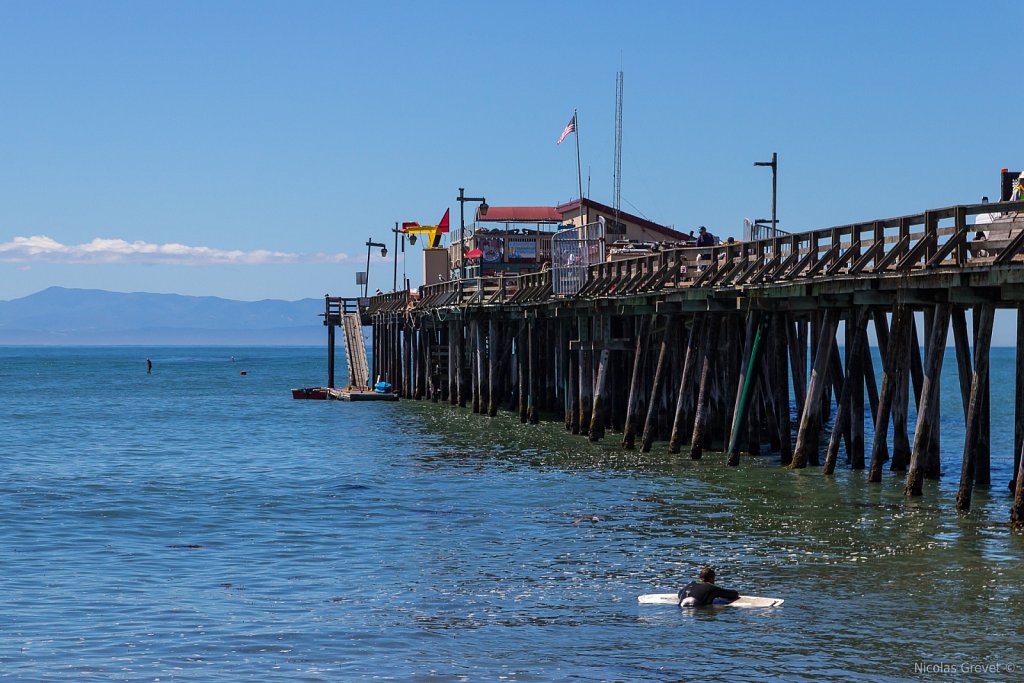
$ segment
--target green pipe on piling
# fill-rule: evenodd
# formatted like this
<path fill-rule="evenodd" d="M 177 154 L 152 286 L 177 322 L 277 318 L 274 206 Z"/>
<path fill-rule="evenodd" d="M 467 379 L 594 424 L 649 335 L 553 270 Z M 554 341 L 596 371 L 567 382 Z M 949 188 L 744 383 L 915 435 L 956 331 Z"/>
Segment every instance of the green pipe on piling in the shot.
<path fill-rule="evenodd" d="M 754 386 L 758 368 L 759 353 L 762 335 L 766 325 L 766 321 L 763 317 L 758 326 L 754 339 L 738 406 L 733 419 L 729 445 L 727 451 L 730 455 L 729 464 L 734 465 L 738 464 L 737 451 L 737 445 L 739 434 L 739 427 L 747 414 L 749 400 Z"/>

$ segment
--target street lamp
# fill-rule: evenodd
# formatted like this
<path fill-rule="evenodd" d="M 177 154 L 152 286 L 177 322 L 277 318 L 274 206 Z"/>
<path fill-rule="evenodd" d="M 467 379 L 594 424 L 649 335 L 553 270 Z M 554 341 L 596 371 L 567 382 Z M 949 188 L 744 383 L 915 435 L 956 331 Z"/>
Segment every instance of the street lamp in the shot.
<path fill-rule="evenodd" d="M 773 234 L 777 231 L 777 226 L 776 201 L 777 199 L 777 153 L 773 152 L 772 158 L 770 162 L 754 162 L 753 166 L 758 166 L 771 167 L 772 171 L 772 217 L 771 219 Z"/>
<path fill-rule="evenodd" d="M 459 195 L 456 199 L 460 204 L 460 279 L 465 281 L 465 249 L 464 232 L 465 228 L 464 213 L 464 202 L 480 202 L 479 210 L 481 215 L 486 215 L 489 207 L 484 197 L 465 197 L 464 192 L 464 188 L 459 187 Z"/>
<path fill-rule="evenodd" d="M 405 237 L 405 233 L 399 229 L 399 224 L 396 220 L 395 227 L 391 230 L 394 233 L 395 239 L 393 261 L 393 291 L 397 292 L 397 259 L 399 244 L 399 235 L 401 235 L 401 250 L 404 255 Z"/>
<path fill-rule="evenodd" d="M 364 297 L 368 297 L 368 277 L 370 261 L 370 252 L 372 247 L 379 247 L 381 250 L 381 256 L 386 258 L 387 252 L 386 246 L 385 244 L 372 241 L 372 239 L 368 239 L 366 243 L 367 249 L 366 279 L 364 285 Z"/>

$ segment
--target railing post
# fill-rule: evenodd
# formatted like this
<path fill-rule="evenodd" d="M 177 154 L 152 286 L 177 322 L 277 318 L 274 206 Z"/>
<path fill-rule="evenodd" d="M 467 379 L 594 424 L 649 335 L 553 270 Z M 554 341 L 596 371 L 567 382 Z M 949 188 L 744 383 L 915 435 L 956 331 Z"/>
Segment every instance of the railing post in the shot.
<path fill-rule="evenodd" d="M 925 256 L 924 260 L 926 264 L 935 254 L 937 250 L 937 232 L 938 220 L 932 211 L 925 211 L 924 216 L 924 238 L 928 241 L 925 248 Z"/>
<path fill-rule="evenodd" d="M 954 208 L 955 214 L 955 235 L 963 235 L 961 242 L 956 248 L 955 253 L 955 259 L 957 266 L 963 267 L 966 263 L 968 254 L 968 241 L 970 237 L 967 233 L 966 215 L 966 207 L 959 205 Z"/>
<path fill-rule="evenodd" d="M 875 221 L 873 230 L 874 234 L 873 242 L 881 242 L 883 246 L 876 251 L 871 268 L 872 272 L 876 271 L 879 263 L 885 255 L 885 249 L 884 245 L 885 237 L 885 224 L 881 221 Z"/>

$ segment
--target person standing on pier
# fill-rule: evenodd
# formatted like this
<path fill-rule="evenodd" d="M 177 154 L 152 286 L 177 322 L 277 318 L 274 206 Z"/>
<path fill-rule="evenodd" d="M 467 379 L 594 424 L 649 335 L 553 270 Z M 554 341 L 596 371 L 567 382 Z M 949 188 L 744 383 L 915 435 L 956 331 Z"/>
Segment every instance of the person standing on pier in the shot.
<path fill-rule="evenodd" d="M 1024 201 L 1024 172 L 1021 172 L 1019 175 L 1010 197 L 1010 201 Z"/>
<path fill-rule="evenodd" d="M 717 604 L 728 604 L 740 598 L 738 591 L 721 588 L 715 585 L 715 571 L 709 567 L 704 567 L 699 574 L 700 581 L 690 583 L 678 592 L 679 607 L 693 607 Z"/>
<path fill-rule="evenodd" d="M 715 237 L 709 232 L 705 226 L 700 226 L 699 229 L 695 244 L 698 247 L 713 247 L 715 242 Z M 700 262 L 711 258 L 711 252 L 702 252 L 697 255 L 698 269 L 703 269 Z"/>
<path fill-rule="evenodd" d="M 705 226 L 700 226 L 698 235 L 696 239 L 696 246 L 701 247 L 710 247 L 714 245 L 715 240 L 714 235 L 709 232 Z"/>

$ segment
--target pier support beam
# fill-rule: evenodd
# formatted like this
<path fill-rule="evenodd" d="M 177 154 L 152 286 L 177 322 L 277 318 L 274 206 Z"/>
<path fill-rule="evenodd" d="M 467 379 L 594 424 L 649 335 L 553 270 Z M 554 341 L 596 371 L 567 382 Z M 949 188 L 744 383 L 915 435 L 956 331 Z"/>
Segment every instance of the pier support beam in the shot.
<path fill-rule="evenodd" d="M 1020 455 L 1024 449 L 1024 302 L 1017 305 L 1016 311 L 1017 315 L 1016 332 L 1015 415 L 1014 445 L 1012 458 L 1013 462 L 1013 470 L 1011 479 L 1007 487 L 1014 493 L 1017 489 L 1017 482 L 1020 470 Z"/>
<path fill-rule="evenodd" d="M 859 416 L 863 420 L 863 391 L 862 362 L 867 343 L 866 330 L 870 314 L 866 308 L 862 308 L 857 313 L 855 322 L 848 322 L 846 331 L 848 340 L 852 341 L 852 346 L 849 348 L 842 393 L 839 398 L 834 424 L 827 449 L 823 470 L 823 475 L 832 475 L 835 469 L 841 436 L 848 428 L 855 414 L 854 398 L 859 386 L 861 399 Z M 861 459 L 864 452 L 861 448 Z"/>
<path fill-rule="evenodd" d="M 537 341 L 536 319 L 532 318 L 527 320 L 528 371 L 527 376 L 528 386 L 527 419 L 528 423 L 536 425 L 539 421 L 537 402 L 537 360 L 539 351 Z"/>
<path fill-rule="evenodd" d="M 825 391 L 827 380 L 826 374 L 828 370 L 839 319 L 839 312 L 835 309 L 827 309 L 818 338 L 818 342 L 812 371 L 799 428 L 796 446 L 790 468 L 804 468 L 807 464 L 818 465 L 819 434 L 821 426 L 822 397 Z"/>
<path fill-rule="evenodd" d="M 904 304 L 897 304 L 894 308 L 891 328 L 888 332 L 885 354 L 883 360 L 883 379 L 879 397 L 874 429 L 874 436 L 868 482 L 880 483 L 882 464 L 887 454 L 887 440 L 889 421 L 897 385 L 903 372 L 900 351 L 903 347 L 907 329 L 907 317 L 912 314 Z M 876 330 L 885 327 L 876 325 Z"/>
<path fill-rule="evenodd" d="M 623 435 L 622 448 L 629 450 L 633 449 L 635 444 L 635 434 L 637 427 L 640 396 L 642 389 L 642 371 L 649 341 L 649 334 L 651 318 L 643 315 L 639 320 L 636 335 L 635 348 L 626 416 Z"/>
<path fill-rule="evenodd" d="M 327 327 L 328 367 L 327 388 L 335 388 L 335 357 L 336 353 L 335 326 L 330 324 Z"/>
<path fill-rule="evenodd" d="M 975 335 L 974 370 L 972 378 L 969 407 L 966 427 L 960 484 L 956 500 L 956 509 L 961 512 L 969 511 L 972 497 L 977 456 L 976 447 L 981 418 L 983 396 L 987 391 L 989 355 L 994 315 L 994 308 L 992 304 L 986 303 L 980 307 Z"/>
<path fill-rule="evenodd" d="M 646 453 L 650 451 L 659 412 L 660 408 L 659 393 L 663 381 L 668 359 L 669 350 L 674 342 L 674 326 L 670 317 L 664 317 L 665 326 L 662 335 L 658 358 L 654 377 L 651 388 L 651 393 L 641 441 L 641 452 Z"/>
<path fill-rule="evenodd" d="M 702 315 L 695 315 L 691 321 L 686 350 L 677 393 L 675 411 L 669 445 L 669 452 L 673 454 L 679 453 L 683 442 L 689 438 L 689 434 L 686 430 L 686 424 L 693 424 L 687 420 L 689 414 L 688 407 L 691 403 L 693 393 L 691 389 L 692 381 L 699 354 L 698 346 L 701 339 L 704 319 Z"/>
<path fill-rule="evenodd" d="M 595 388 L 591 423 L 588 437 L 590 442 L 596 442 L 605 436 L 606 409 L 606 389 L 610 351 L 607 347 L 600 352 Z"/>
<path fill-rule="evenodd" d="M 979 412 L 979 421 L 976 445 L 976 457 L 974 473 L 974 484 L 984 486 L 989 486 L 991 482 L 991 469 L 990 460 L 991 456 L 990 423 L 989 367 L 987 363 L 984 368 L 984 377 L 982 383 Z M 979 331 L 983 325 L 981 321 L 982 307 L 976 307 L 973 311 L 972 316 L 975 335 L 975 343 L 978 344 Z"/>
<path fill-rule="evenodd" d="M 488 399 L 487 416 L 494 417 L 497 413 L 500 387 L 499 369 L 500 364 L 499 351 L 500 345 L 499 340 L 500 336 L 498 322 L 492 317 L 488 322 Z"/>
<path fill-rule="evenodd" d="M 938 400 L 938 387 L 941 377 L 941 371 L 950 319 L 949 306 L 945 303 L 936 305 L 932 319 L 920 398 L 917 408 L 917 419 L 913 448 L 905 488 L 905 495 L 914 496 L 922 495 L 925 460 L 928 454 L 926 448 L 933 438 L 933 427 L 932 420 L 935 413 L 934 402 Z"/>
<path fill-rule="evenodd" d="M 592 369 L 592 352 L 586 348 L 591 339 L 590 330 L 590 319 L 582 317 L 577 317 L 578 337 L 581 345 L 578 352 L 579 414 L 580 433 L 587 433 L 591 422 L 592 402 L 594 381 Z"/>
<path fill-rule="evenodd" d="M 708 414 L 711 401 L 711 384 L 714 367 L 714 359 L 717 354 L 717 350 L 719 333 L 723 323 L 721 315 L 717 313 L 710 313 L 708 317 L 702 345 L 700 382 L 691 439 L 691 459 L 697 460 L 702 457 L 709 418 Z"/>
<path fill-rule="evenodd" d="M 739 454 L 739 444 L 740 434 L 747 426 L 752 401 L 753 391 L 759 374 L 760 356 L 763 348 L 762 339 L 764 327 L 760 311 L 750 310 L 747 316 L 742 362 L 735 397 L 732 422 L 727 449 L 729 455 L 728 464 L 732 466 L 738 466 L 740 461 Z"/>

